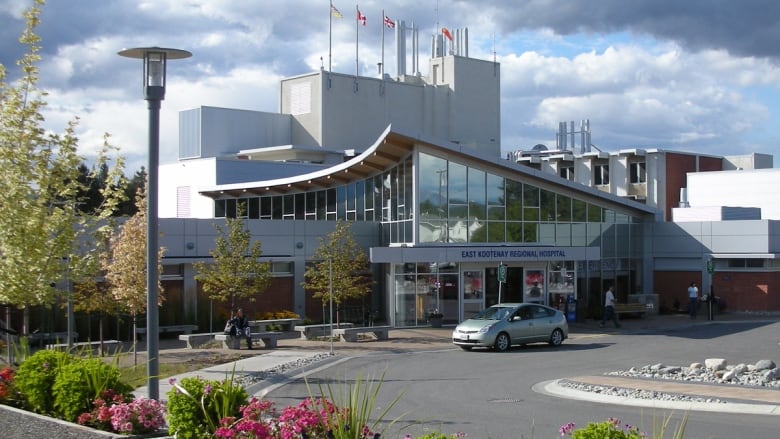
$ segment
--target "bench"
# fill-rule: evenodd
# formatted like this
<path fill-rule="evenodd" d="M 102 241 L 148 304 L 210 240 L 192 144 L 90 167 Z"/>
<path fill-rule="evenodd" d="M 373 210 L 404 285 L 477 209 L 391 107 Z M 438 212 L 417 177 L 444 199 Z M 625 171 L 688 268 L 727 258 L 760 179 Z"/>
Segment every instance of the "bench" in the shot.
<path fill-rule="evenodd" d="M 224 334 L 222 332 L 215 332 L 211 333 L 206 333 L 184 334 L 180 334 L 178 338 L 182 341 L 186 341 L 187 348 L 193 349 L 210 342 L 214 340 L 216 335 Z"/>
<path fill-rule="evenodd" d="M 96 352 L 100 349 L 101 343 L 100 341 L 89 341 L 87 342 L 82 342 L 72 343 L 71 347 L 71 351 L 75 351 L 77 352 L 88 348 L 92 352 Z M 114 354 L 120 351 L 122 346 L 122 342 L 115 340 L 105 340 L 102 342 L 105 353 Z M 52 350 L 68 350 L 68 343 L 57 343 L 55 344 L 47 344 L 45 349 Z"/>
<path fill-rule="evenodd" d="M 303 319 L 293 318 L 284 318 L 282 319 L 254 320 L 247 322 L 253 331 L 262 332 L 268 331 L 270 326 L 280 326 L 282 331 L 292 331 L 295 326 L 303 322 Z"/>
<path fill-rule="evenodd" d="M 68 332 L 34 332 L 27 335 L 28 341 L 33 342 L 38 346 L 43 346 L 45 342 L 50 342 L 58 343 L 62 341 L 67 341 L 68 337 Z M 78 333 L 73 331 L 72 336 L 72 342 L 76 342 L 78 339 Z"/>
<path fill-rule="evenodd" d="M 185 324 L 180 325 L 174 325 L 158 326 L 158 332 L 161 333 L 182 332 L 185 334 L 190 334 L 194 331 L 198 329 L 197 325 Z M 144 325 L 144 327 L 137 327 L 135 331 L 140 337 L 141 340 L 146 333 L 147 329 Z"/>
<path fill-rule="evenodd" d="M 391 326 L 374 326 L 372 327 L 358 327 L 340 328 L 334 329 L 334 336 L 339 336 L 340 339 L 347 342 L 358 342 L 358 334 L 373 334 L 377 340 L 388 340 L 388 332 Z"/>
<path fill-rule="evenodd" d="M 636 314 L 643 318 L 644 314 L 653 309 L 653 303 L 616 303 L 615 306 L 615 311 L 618 315 L 623 314 Z"/>
<path fill-rule="evenodd" d="M 283 333 L 279 332 L 267 332 L 250 333 L 253 344 L 262 341 L 266 349 L 272 349 L 277 347 L 277 342 L 279 338 L 285 338 Z M 221 341 L 224 349 L 240 349 L 241 343 L 245 341 L 247 337 L 235 336 L 231 336 L 223 333 L 214 334 L 214 340 Z"/>
<path fill-rule="evenodd" d="M 331 325 L 334 329 L 343 328 L 349 328 L 354 327 L 354 323 L 340 323 L 338 324 L 325 324 L 303 325 L 294 326 L 294 331 L 299 332 L 301 340 L 302 339 L 310 340 L 319 337 L 323 337 L 330 334 Z"/>

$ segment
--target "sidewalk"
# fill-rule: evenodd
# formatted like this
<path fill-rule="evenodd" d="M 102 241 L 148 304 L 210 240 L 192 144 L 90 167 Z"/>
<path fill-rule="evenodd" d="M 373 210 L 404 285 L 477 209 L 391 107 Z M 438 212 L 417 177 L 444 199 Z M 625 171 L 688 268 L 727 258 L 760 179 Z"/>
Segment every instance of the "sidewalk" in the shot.
<path fill-rule="evenodd" d="M 306 372 L 372 352 L 396 353 L 454 348 L 450 339 L 453 327 L 392 329 L 388 340 L 350 343 L 295 339 L 281 340 L 277 349 L 256 351 L 257 355 L 237 361 L 175 376 L 175 381 L 192 375 L 208 379 L 223 379 L 232 376 L 249 384 L 245 386 L 250 394 L 260 395 Z M 535 391 L 559 397 L 605 403 L 674 409 L 780 415 L 780 391 L 729 386 L 693 384 L 669 381 L 623 378 L 608 376 L 586 376 L 582 377 L 565 377 L 534 385 Z M 756 321 L 779 322 L 780 315 L 767 313 L 726 313 L 715 315 L 714 321 L 708 321 L 706 315 L 693 320 L 686 314 L 652 315 L 642 318 L 621 319 L 621 328 L 615 328 L 610 325 L 600 329 L 597 319 L 570 323 L 570 338 L 602 333 L 635 333 L 677 330 L 696 325 L 705 325 L 739 321 Z M 628 388 L 714 399 L 740 401 L 731 403 L 680 402 L 618 397 L 577 390 L 559 385 L 563 379 L 587 384 Z M 185 355 L 188 350 L 172 339 L 161 343 L 161 350 L 173 349 Z M 160 380 L 160 396 L 163 400 L 171 387 L 168 379 Z M 136 395 L 147 395 L 146 387 L 136 389 Z M 316 357 L 320 357 L 311 366 L 296 366 L 309 363 Z"/>

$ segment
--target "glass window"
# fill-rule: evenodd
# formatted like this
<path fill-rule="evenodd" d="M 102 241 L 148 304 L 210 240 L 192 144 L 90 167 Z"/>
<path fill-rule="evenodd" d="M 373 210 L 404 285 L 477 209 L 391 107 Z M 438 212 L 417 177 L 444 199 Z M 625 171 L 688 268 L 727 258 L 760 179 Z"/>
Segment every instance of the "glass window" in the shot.
<path fill-rule="evenodd" d="M 511 242 L 518 243 L 523 242 L 523 230 L 522 223 L 518 222 L 506 222 L 506 242 Z"/>
<path fill-rule="evenodd" d="M 506 216 L 507 220 L 512 220 L 516 221 L 522 219 L 522 203 L 523 185 L 520 183 L 510 179 L 506 179 Z"/>
<path fill-rule="evenodd" d="M 297 220 L 305 220 L 305 193 L 296 193 L 294 202 L 295 218 Z"/>
<path fill-rule="evenodd" d="M 316 216 L 317 220 L 321 221 L 325 220 L 326 216 L 327 208 L 327 196 L 328 190 L 321 190 L 316 192 Z"/>
<path fill-rule="evenodd" d="M 587 222 L 587 203 L 581 200 L 577 199 L 572 199 L 572 222 Z"/>
<path fill-rule="evenodd" d="M 236 218 L 236 212 L 237 200 L 235 199 L 230 199 L 226 200 L 226 211 L 225 213 L 226 217 L 231 218 Z"/>
<path fill-rule="evenodd" d="M 555 193 L 545 190 L 540 190 L 540 221 L 545 222 L 551 222 L 555 221 L 556 217 L 555 209 L 556 209 Z"/>
<path fill-rule="evenodd" d="M 317 195 L 320 191 L 310 191 L 305 194 L 305 210 L 307 219 L 312 219 L 312 220 L 316 219 L 317 205 Z"/>
<path fill-rule="evenodd" d="M 248 217 L 252 219 L 260 219 L 260 209 L 259 207 L 260 201 L 259 197 L 253 197 L 248 200 Z"/>
<path fill-rule="evenodd" d="M 487 174 L 487 195 L 488 213 L 487 218 L 490 220 L 504 220 L 505 216 L 504 201 L 504 178 L 491 174 Z"/>
<path fill-rule="evenodd" d="M 528 243 L 536 243 L 540 242 L 539 237 L 538 229 L 540 225 L 537 223 L 523 223 L 523 242 Z"/>
<path fill-rule="evenodd" d="M 340 186 L 336 187 L 336 218 L 341 219 L 346 219 L 346 201 L 347 193 L 345 184 Z"/>
<path fill-rule="evenodd" d="M 272 201 L 273 213 L 272 218 L 278 220 L 283 218 L 283 196 L 274 196 Z"/>
<path fill-rule="evenodd" d="M 598 223 L 602 222 L 602 208 L 596 205 L 588 204 L 587 211 L 588 219 L 587 217 L 588 222 Z"/>
<path fill-rule="evenodd" d="M 563 178 L 572 181 L 574 180 L 574 167 L 572 166 L 564 166 L 559 169 L 559 175 Z"/>
<path fill-rule="evenodd" d="M 557 222 L 570 223 L 572 219 L 571 204 L 571 198 L 557 193 L 556 200 L 556 212 L 557 216 L 556 218 Z"/>
<path fill-rule="evenodd" d="M 531 185 L 525 184 L 523 187 L 523 207 L 539 207 L 540 203 L 539 188 Z"/>
<path fill-rule="evenodd" d="M 246 218 L 248 214 L 248 199 L 244 198 L 240 199 L 237 199 L 236 210 L 237 217 L 244 218 Z"/>
<path fill-rule="evenodd" d="M 226 201 L 228 201 L 223 199 L 221 200 L 215 200 L 214 203 L 214 212 L 215 218 L 224 218 L 226 214 Z"/>
<path fill-rule="evenodd" d="M 290 194 L 282 196 L 283 212 L 283 219 L 294 219 L 295 209 L 294 195 Z"/>
<path fill-rule="evenodd" d="M 481 171 L 474 168 L 468 168 L 468 188 L 469 210 L 469 216 L 470 220 L 484 220 L 486 217 L 486 184 L 485 179 L 486 175 L 484 171 Z"/>
<path fill-rule="evenodd" d="M 646 162 L 636 162 L 630 164 L 630 183 L 642 183 L 646 182 Z"/>
<path fill-rule="evenodd" d="M 273 211 L 272 207 L 273 201 L 273 197 L 265 196 L 266 197 L 261 197 L 260 202 L 260 219 L 271 219 L 273 215 Z"/>
<path fill-rule="evenodd" d="M 487 223 L 487 232 L 488 234 L 487 241 L 493 243 L 498 243 L 505 242 L 505 223 L 502 221 L 491 221 Z"/>
<path fill-rule="evenodd" d="M 447 176 L 448 186 L 448 196 L 450 204 L 467 204 L 467 168 L 464 166 L 450 161 Z"/>
<path fill-rule="evenodd" d="M 609 179 L 609 165 L 596 165 L 594 168 L 594 181 L 595 185 L 608 185 L 610 180 Z"/>
<path fill-rule="evenodd" d="M 365 180 L 363 180 L 356 182 L 355 187 L 356 206 L 357 220 L 362 221 L 364 220 L 365 202 Z"/>
<path fill-rule="evenodd" d="M 538 222 L 540 215 L 540 209 L 536 207 L 525 207 L 523 210 L 523 221 L 529 221 Z"/>

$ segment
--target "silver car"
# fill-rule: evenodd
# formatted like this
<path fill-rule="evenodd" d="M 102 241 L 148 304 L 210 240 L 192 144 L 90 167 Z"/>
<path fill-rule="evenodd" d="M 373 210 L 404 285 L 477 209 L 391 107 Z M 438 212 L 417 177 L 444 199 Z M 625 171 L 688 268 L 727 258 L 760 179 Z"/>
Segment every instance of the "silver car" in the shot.
<path fill-rule="evenodd" d="M 465 350 L 470 350 L 474 347 L 491 347 L 500 352 L 506 351 L 513 345 L 521 345 L 538 342 L 546 342 L 553 346 L 559 346 L 568 336 L 568 325 L 565 316 L 561 311 L 544 305 L 528 303 L 506 303 L 495 305 L 485 309 L 481 312 L 457 325 L 452 335 L 453 343 Z"/>

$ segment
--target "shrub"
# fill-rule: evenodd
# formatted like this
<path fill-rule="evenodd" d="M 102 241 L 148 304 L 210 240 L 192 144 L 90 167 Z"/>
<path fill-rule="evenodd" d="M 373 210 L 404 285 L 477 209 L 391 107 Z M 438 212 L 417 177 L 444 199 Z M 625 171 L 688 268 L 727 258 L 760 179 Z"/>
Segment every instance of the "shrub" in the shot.
<path fill-rule="evenodd" d="M 232 377 L 221 381 L 208 381 L 198 377 L 184 378 L 179 384 L 172 380 L 173 389 L 167 393 L 168 399 L 167 407 L 169 432 L 180 439 L 191 439 L 210 438 L 216 431 L 222 419 L 229 418 L 236 419 L 241 413 L 241 407 L 247 404 L 249 394 L 239 385 L 234 383 Z"/>
<path fill-rule="evenodd" d="M 291 311 L 287 310 L 281 310 L 279 311 L 271 311 L 262 313 L 259 318 L 261 320 L 287 319 L 299 319 L 300 317 L 299 315 Z"/>
<path fill-rule="evenodd" d="M 16 387 L 21 393 L 24 401 L 29 409 L 35 412 L 48 415 L 53 411 L 53 403 L 52 392 L 57 374 L 60 368 L 74 361 L 74 356 L 64 352 L 51 350 L 40 350 L 25 360 L 19 367 L 14 381 Z"/>
<path fill-rule="evenodd" d="M 20 406 L 22 402 L 22 397 L 16 388 L 15 383 L 15 371 L 9 367 L 0 370 L 0 404 L 10 405 L 16 407 Z"/>
<path fill-rule="evenodd" d="M 599 423 L 589 422 L 585 428 L 575 429 L 575 424 L 571 423 L 562 426 L 559 430 L 561 436 L 570 435 L 572 439 L 642 439 L 650 437 L 657 439 L 662 439 L 666 437 L 667 431 L 671 431 L 673 439 L 683 439 L 688 418 L 687 414 L 683 417 L 674 430 L 670 430 L 672 415 L 670 415 L 660 419 L 654 418 L 652 435 L 648 435 L 644 432 L 640 432 L 637 427 L 628 424 L 622 425 L 621 420 L 614 418 L 608 418 L 608 420 Z"/>
<path fill-rule="evenodd" d="M 105 390 L 112 389 L 119 395 L 128 396 L 133 389 L 121 381 L 119 368 L 108 364 L 98 358 L 89 358 L 75 361 L 62 366 L 58 371 L 53 388 L 54 405 L 55 413 L 63 419 L 72 422 L 76 420 L 80 414 L 92 410 L 94 401 L 102 395 Z"/>

